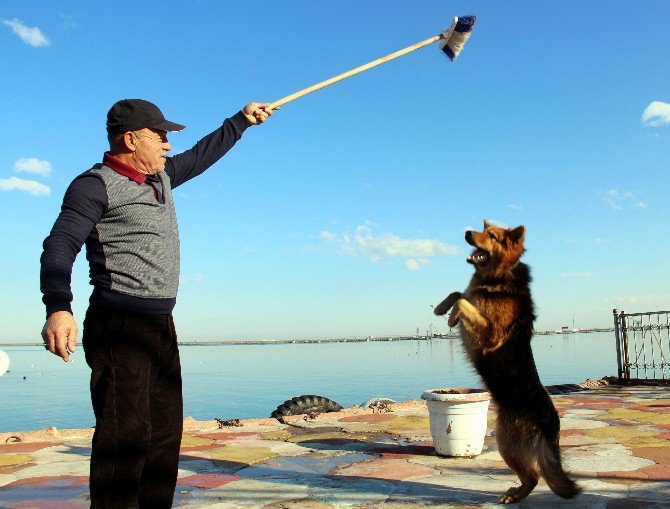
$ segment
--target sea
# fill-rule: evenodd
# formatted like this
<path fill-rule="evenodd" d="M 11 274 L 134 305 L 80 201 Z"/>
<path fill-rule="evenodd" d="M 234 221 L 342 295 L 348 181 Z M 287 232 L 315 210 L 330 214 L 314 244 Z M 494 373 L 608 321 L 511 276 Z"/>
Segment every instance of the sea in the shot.
<path fill-rule="evenodd" d="M 436 338 L 386 341 L 249 344 L 184 345 L 180 347 L 183 378 L 184 414 L 199 420 L 265 418 L 284 401 L 300 395 L 313 394 L 330 398 L 345 407 L 360 404 L 372 398 L 382 397 L 398 401 L 420 398 L 422 392 L 429 389 L 457 387 L 482 387 L 481 382 L 467 360 L 460 339 Z M 6 346 L 1 348 L 10 356 L 10 370 L 0 377 L 0 432 L 35 430 L 54 426 L 58 428 L 83 428 L 93 426 L 94 420 L 88 388 L 90 373 L 80 346 L 67 364 L 39 346 Z M 617 374 L 615 341 L 613 332 L 536 335 L 531 342 L 541 381 L 546 385 L 575 383 Z"/>

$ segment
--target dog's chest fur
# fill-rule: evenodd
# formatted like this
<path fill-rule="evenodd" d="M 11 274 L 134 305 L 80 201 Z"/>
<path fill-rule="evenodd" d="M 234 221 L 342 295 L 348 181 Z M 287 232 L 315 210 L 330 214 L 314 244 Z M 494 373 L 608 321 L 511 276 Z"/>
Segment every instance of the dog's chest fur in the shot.
<path fill-rule="evenodd" d="M 533 332 L 534 310 L 529 288 L 530 276 L 528 267 L 520 263 L 514 278 L 503 281 L 482 281 L 475 274 L 462 297 L 468 301 L 487 322 L 487 326 L 473 330 L 460 324 L 461 339 L 471 362 L 499 404 L 517 406 L 509 400 L 516 400 L 522 393 L 534 392 L 539 382 L 530 344 Z"/>

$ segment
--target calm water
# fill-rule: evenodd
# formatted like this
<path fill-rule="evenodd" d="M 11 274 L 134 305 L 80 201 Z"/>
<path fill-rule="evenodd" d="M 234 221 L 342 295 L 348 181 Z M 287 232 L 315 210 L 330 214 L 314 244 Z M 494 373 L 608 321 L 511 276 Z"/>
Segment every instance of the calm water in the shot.
<path fill-rule="evenodd" d="M 267 417 L 283 401 L 302 394 L 316 394 L 328 397 L 346 407 L 374 397 L 387 397 L 397 401 L 419 398 L 424 389 L 445 387 L 480 387 L 480 382 L 466 361 L 459 339 L 437 339 L 386 342 L 256 345 L 181 346 L 185 413 L 198 419 Z M 53 426 L 60 428 L 86 427 L 94 425 L 88 390 L 89 371 L 80 349 L 68 364 L 39 347 L 3 347 L 11 360 L 10 371 L 0 378 L 0 432 L 37 429 Z M 547 385 L 580 382 L 616 373 L 616 356 L 613 333 L 603 333 L 537 336 L 533 339 L 533 349 L 542 381 Z"/>

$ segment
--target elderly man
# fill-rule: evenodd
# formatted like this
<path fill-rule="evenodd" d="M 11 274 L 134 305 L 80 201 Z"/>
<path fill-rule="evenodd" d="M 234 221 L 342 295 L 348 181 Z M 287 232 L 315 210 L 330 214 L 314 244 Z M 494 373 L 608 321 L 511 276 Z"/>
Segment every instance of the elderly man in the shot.
<path fill-rule="evenodd" d="M 75 178 L 66 191 L 60 213 L 44 245 L 41 261 L 41 288 L 47 316 L 42 335 L 46 348 L 66 361 L 75 349 L 77 329 L 72 313 L 71 271 L 76 256 L 85 242 L 93 290 L 84 322 L 83 343 L 86 360 L 92 371 L 90 387 L 96 422 L 91 458 L 90 479 L 91 504 L 92 508 L 171 508 L 176 482 L 183 420 L 180 361 L 172 313 L 176 300 L 179 276 L 179 240 L 172 189 L 199 175 L 216 162 L 238 141 L 248 126 L 261 124 L 273 113 L 267 103 L 250 103 L 187 151 L 172 157 L 166 157 L 171 148 L 166 132 L 182 130 L 184 126 L 167 120 L 156 105 L 142 99 L 125 99 L 114 104 L 107 114 L 107 128 L 110 151 L 104 154 L 103 161 Z"/>

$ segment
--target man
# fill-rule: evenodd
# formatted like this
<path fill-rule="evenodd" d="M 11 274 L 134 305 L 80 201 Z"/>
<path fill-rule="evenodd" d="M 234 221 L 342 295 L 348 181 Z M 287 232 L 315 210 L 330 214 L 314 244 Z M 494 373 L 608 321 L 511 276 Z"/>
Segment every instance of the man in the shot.
<path fill-rule="evenodd" d="M 172 312 L 176 301 L 179 273 L 179 238 L 172 194 L 172 189 L 197 176 L 219 160 L 236 142 L 248 126 L 262 124 L 273 113 L 268 104 L 252 102 L 183 154 L 166 157 L 171 148 L 166 132 L 182 130 L 185 126 L 168 121 L 156 105 L 141 99 L 125 99 L 114 104 L 107 114 L 107 128 L 110 150 L 104 154 L 103 162 L 75 178 L 66 191 L 61 211 L 43 246 L 40 280 L 48 317 L 42 332 L 45 348 L 67 361 L 76 346 L 77 328 L 72 313 L 71 273 L 75 257 L 85 242 L 93 290 L 84 322 L 83 344 L 86 360 L 91 369 L 91 396 L 96 422 L 91 454 L 90 487 L 92 508 L 171 508 L 176 483 L 183 418 L 180 363 Z"/>

